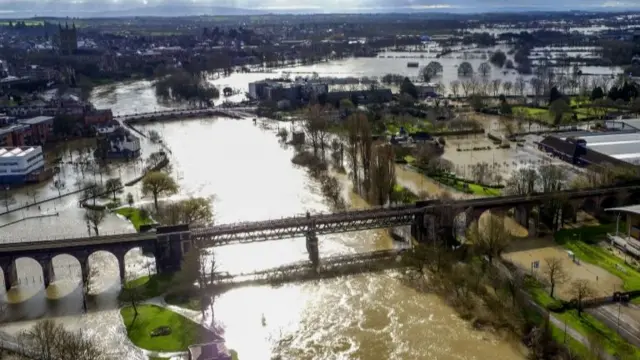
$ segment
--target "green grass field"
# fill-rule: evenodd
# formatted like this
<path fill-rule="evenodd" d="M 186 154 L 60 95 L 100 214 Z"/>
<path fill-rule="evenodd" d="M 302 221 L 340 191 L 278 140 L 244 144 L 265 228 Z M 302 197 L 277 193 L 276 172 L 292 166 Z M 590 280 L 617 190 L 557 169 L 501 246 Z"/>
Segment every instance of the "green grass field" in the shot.
<path fill-rule="evenodd" d="M 138 313 L 136 317 L 133 307 L 129 306 L 122 308 L 120 312 L 130 340 L 137 346 L 147 350 L 167 352 L 186 351 L 188 346 L 199 343 L 205 340 L 211 339 L 209 331 L 198 324 L 174 312 L 164 308 L 153 305 L 137 305 Z M 162 326 L 168 326 L 171 330 L 171 335 L 151 337 L 152 331 Z"/>
<path fill-rule="evenodd" d="M 115 212 L 123 216 L 129 220 L 133 225 L 139 232 L 140 226 L 148 224 L 152 224 L 155 222 L 149 217 L 142 217 L 140 209 L 129 207 L 125 207 L 114 210 Z"/>
<path fill-rule="evenodd" d="M 570 327 L 582 334 L 588 337 L 595 335 L 604 340 L 604 347 L 607 352 L 614 355 L 618 349 L 622 348 L 623 344 L 627 344 L 626 340 L 606 325 L 587 313 L 578 314 L 577 310 L 569 310 L 559 313 L 554 313 L 554 316 L 564 322 Z M 527 290 L 532 296 L 535 302 L 544 307 L 546 307 L 558 301 L 551 297 L 546 290 L 542 288 L 538 282 L 530 278 L 526 285 Z M 560 336 L 564 337 L 564 329 L 560 329 Z M 636 349 L 636 354 L 640 359 L 640 349 Z M 575 350 L 579 351 L 579 347 Z"/>

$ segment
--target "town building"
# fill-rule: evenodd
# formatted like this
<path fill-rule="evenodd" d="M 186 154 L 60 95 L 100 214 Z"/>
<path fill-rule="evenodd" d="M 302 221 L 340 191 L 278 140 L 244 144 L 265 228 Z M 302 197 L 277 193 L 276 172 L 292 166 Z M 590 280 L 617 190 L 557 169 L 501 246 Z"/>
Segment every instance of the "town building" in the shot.
<path fill-rule="evenodd" d="M 596 133 L 592 132 L 578 132 L 560 133 L 548 136 L 537 144 L 539 149 L 570 163 L 578 166 L 603 165 L 609 165 L 625 167 L 637 167 L 640 163 L 640 132 L 633 130 L 625 130 Z"/>
<path fill-rule="evenodd" d="M 0 184 L 7 186 L 20 185 L 28 183 L 41 181 L 49 171 L 45 171 L 45 161 L 41 146 L 35 147 L 4 147 L 0 148 Z"/>
<path fill-rule="evenodd" d="M 28 145 L 44 145 L 52 133 L 53 131 L 53 125 L 54 117 L 50 116 L 38 116 L 32 118 L 24 119 L 17 121 L 21 124 L 26 125 L 30 127 L 31 135 L 30 144 L 16 144 L 17 146 Z"/>
<path fill-rule="evenodd" d="M 96 156 L 105 159 L 131 159 L 139 157 L 141 153 L 140 139 L 123 127 L 119 127 L 112 129 L 109 127 L 101 127 L 98 131 L 98 150 L 96 150 Z"/>

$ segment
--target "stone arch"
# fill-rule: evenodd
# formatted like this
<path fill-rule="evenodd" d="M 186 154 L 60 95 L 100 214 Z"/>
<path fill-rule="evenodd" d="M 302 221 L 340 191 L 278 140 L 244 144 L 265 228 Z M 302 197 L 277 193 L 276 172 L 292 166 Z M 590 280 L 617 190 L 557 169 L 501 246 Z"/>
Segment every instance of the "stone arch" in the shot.
<path fill-rule="evenodd" d="M 591 198 L 586 198 L 582 203 L 580 206 L 580 210 L 581 210 L 589 214 L 594 214 L 597 212 L 598 204 L 595 199 Z"/>
<path fill-rule="evenodd" d="M 611 196 L 607 196 L 600 200 L 598 212 L 604 212 L 605 209 L 610 208 L 618 207 L 621 202 L 616 195 L 612 195 Z"/>
<path fill-rule="evenodd" d="M 36 258 L 24 256 L 16 258 L 10 265 L 9 269 L 6 269 L 8 278 L 5 276 L 5 282 L 9 277 L 12 288 L 18 287 L 22 289 L 28 289 L 28 288 L 40 290 L 46 288 L 43 269 L 40 262 Z"/>
<path fill-rule="evenodd" d="M 640 192 L 632 192 L 623 198 L 621 206 L 625 206 L 636 205 L 640 204 Z"/>
<path fill-rule="evenodd" d="M 89 254 L 83 273 L 84 281 L 90 282 L 92 290 L 92 292 L 101 292 L 115 285 L 119 287 L 122 283 L 124 277 L 124 273 L 123 269 L 124 263 L 118 256 L 109 250 L 100 249 L 94 251 Z"/>
<path fill-rule="evenodd" d="M 83 269 L 80 260 L 74 255 L 67 253 L 60 253 L 53 256 L 51 260 L 54 276 L 51 282 L 65 281 L 74 283 L 82 283 L 82 273 Z"/>
<path fill-rule="evenodd" d="M 123 257 L 127 271 L 131 273 L 134 278 L 147 275 L 151 275 L 157 273 L 156 257 L 151 253 L 145 253 L 145 249 L 142 247 L 134 247 L 126 251 Z"/>

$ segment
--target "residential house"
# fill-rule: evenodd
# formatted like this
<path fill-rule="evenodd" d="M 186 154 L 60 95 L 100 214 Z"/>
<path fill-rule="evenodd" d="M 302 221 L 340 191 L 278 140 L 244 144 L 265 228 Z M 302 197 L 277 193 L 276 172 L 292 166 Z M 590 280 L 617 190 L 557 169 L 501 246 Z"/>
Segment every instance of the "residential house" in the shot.
<path fill-rule="evenodd" d="M 98 138 L 98 150 L 96 150 L 96 156 L 105 159 L 130 159 L 139 157 L 141 153 L 140 141 L 138 137 L 132 134 L 126 129 L 122 127 L 119 127 L 112 132 L 103 131 Z"/>

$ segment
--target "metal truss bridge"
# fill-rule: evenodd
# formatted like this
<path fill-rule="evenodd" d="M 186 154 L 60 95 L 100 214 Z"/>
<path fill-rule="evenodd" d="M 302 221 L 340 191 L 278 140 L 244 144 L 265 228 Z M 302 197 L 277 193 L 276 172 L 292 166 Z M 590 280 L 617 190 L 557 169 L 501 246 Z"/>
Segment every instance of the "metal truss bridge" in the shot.
<path fill-rule="evenodd" d="M 269 284 L 308 280 L 333 277 L 343 275 L 386 270 L 404 266 L 398 256 L 405 250 L 383 250 L 372 252 L 324 257 L 317 268 L 309 261 L 303 261 L 268 269 L 252 272 L 234 274 L 224 273 L 217 273 L 216 278 L 220 286 L 239 286 L 251 284 Z"/>
<path fill-rule="evenodd" d="M 216 226 L 208 228 L 195 228 L 190 230 L 191 240 L 200 241 L 206 246 L 213 246 L 248 243 L 290 238 L 301 237 L 308 235 L 310 231 L 317 235 L 402 226 L 409 225 L 414 221 L 415 215 L 424 211 L 414 205 L 396 207 L 371 209 L 319 215 L 294 217 L 277 220 L 250 222 Z"/>

